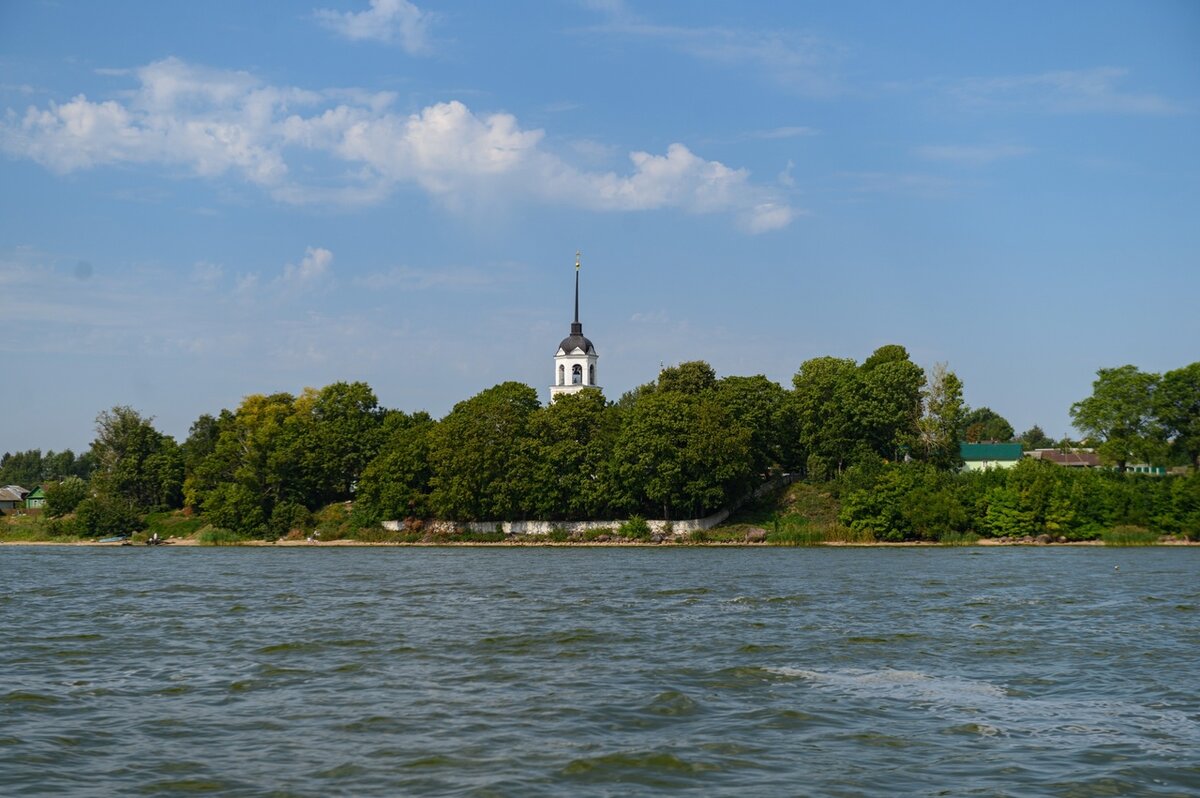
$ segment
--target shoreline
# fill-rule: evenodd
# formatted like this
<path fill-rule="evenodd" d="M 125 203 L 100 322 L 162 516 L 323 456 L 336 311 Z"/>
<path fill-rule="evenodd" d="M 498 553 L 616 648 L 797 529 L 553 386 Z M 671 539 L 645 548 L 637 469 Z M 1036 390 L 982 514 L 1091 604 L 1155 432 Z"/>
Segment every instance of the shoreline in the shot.
<path fill-rule="evenodd" d="M 326 548 L 349 547 L 407 548 L 449 548 L 468 547 L 501 548 L 766 548 L 774 549 L 807 548 L 990 548 L 998 549 L 1017 547 L 1042 548 L 1071 547 L 1144 548 L 1200 546 L 1200 541 L 1172 540 L 1137 546 L 1108 546 L 1101 540 L 1045 543 L 983 539 L 971 544 L 944 544 L 934 541 L 879 542 L 865 543 L 841 542 L 818 543 L 804 546 L 779 545 L 765 542 L 717 541 L 695 543 L 687 541 L 671 542 L 616 541 L 598 542 L 507 541 L 487 542 L 468 541 L 456 542 L 374 542 L 350 540 L 317 541 L 295 540 L 262 541 L 256 540 L 227 545 L 205 545 L 192 538 L 169 538 L 159 545 L 179 547 L 232 548 Z M 124 542 L 74 541 L 0 541 L 0 548 L 11 546 L 52 547 L 127 547 Z M 152 548 L 143 543 L 133 543 L 129 548 Z"/>

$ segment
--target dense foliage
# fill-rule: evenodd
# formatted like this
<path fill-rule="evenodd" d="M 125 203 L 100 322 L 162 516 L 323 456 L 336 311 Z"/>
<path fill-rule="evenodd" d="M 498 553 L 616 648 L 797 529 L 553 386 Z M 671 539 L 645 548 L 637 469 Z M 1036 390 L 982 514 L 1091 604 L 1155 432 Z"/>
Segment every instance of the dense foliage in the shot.
<path fill-rule="evenodd" d="M 1070 541 L 1094 539 L 1113 527 L 1126 526 L 1200 539 L 1200 473 L 1166 477 L 1120 473 L 1114 470 L 1067 468 L 1027 458 L 1012 468 L 956 473 L 914 463 L 852 468 L 832 486 L 841 500 L 840 522 L 854 530 L 869 532 L 879 541 L 940 540 L 967 533 L 985 537 L 1036 537 L 1042 535 Z"/>
<path fill-rule="evenodd" d="M 708 364 L 698 360 L 673 366 L 612 402 L 590 388 L 543 406 L 530 386 L 506 381 L 459 403 L 443 418 L 383 409 L 367 384 L 337 382 L 319 390 L 247 396 L 236 409 L 199 417 L 180 445 L 131 408 L 117 406 L 97 416 L 97 436 L 87 454 L 25 452 L 3 456 L 0 482 L 46 484 L 47 514 L 80 534 L 117 534 L 141 528 L 148 513 L 179 508 L 234 536 L 273 537 L 345 522 L 364 529 L 387 519 L 550 520 L 699 517 L 731 505 L 775 472 L 790 471 L 837 494 L 844 528 L 884 540 L 941 539 L 958 535 L 1087 537 L 1116 525 L 1193 535 L 1200 520 L 1200 477 L 1134 478 L 1112 471 L 1076 471 L 1030 460 L 1009 471 L 959 474 L 959 440 L 1012 440 L 1013 426 L 989 408 L 966 408 L 960 379 L 940 363 L 925 373 L 902 346 L 888 344 L 862 362 L 823 356 L 801 363 L 789 390 L 760 375 L 718 377 Z M 1200 363 L 1163 374 L 1143 374 L 1132 366 L 1100 370 L 1092 396 L 1073 405 L 1072 415 L 1108 462 L 1120 466 L 1135 457 L 1155 462 L 1195 462 L 1200 455 Z M 1036 425 L 1019 437 L 1027 448 L 1051 443 Z"/>

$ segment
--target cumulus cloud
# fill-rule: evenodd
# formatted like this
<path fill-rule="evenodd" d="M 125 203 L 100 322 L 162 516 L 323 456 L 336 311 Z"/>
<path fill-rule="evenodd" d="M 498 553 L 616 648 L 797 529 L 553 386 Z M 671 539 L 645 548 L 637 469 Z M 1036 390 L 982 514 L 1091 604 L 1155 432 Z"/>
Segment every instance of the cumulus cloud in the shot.
<path fill-rule="evenodd" d="M 749 233 L 763 232 L 787 225 L 796 213 L 773 189 L 752 183 L 748 171 L 703 158 L 681 143 L 670 144 L 665 154 L 632 151 L 628 173 L 591 171 L 546 148 L 544 130 L 522 128 L 516 117 L 507 113 L 479 114 L 457 101 L 436 103 L 409 115 L 394 112 L 392 94 L 349 90 L 314 91 L 266 85 L 248 73 L 212 70 L 169 58 L 131 72 L 140 84 L 126 99 L 93 101 L 81 95 L 64 104 L 29 108 L 22 117 L 11 110 L 0 125 L 0 146 L 10 154 L 31 159 L 57 172 L 66 172 L 120 163 L 181 166 L 204 178 L 233 175 L 260 187 L 280 202 L 352 205 L 378 203 L 398 185 L 413 184 L 452 207 L 486 194 L 555 203 L 599 211 L 640 211 L 672 208 L 695 214 L 731 213 Z M 301 183 L 287 162 L 307 152 L 328 156 L 343 166 L 335 173 Z"/>
<path fill-rule="evenodd" d="M 350 40 L 370 40 L 388 43 L 398 43 L 410 56 L 428 53 L 432 49 L 428 38 L 431 15 L 407 0 L 371 0 L 369 9 L 361 12 L 341 12 L 322 8 L 315 12 L 316 18 L 327 27 Z"/>

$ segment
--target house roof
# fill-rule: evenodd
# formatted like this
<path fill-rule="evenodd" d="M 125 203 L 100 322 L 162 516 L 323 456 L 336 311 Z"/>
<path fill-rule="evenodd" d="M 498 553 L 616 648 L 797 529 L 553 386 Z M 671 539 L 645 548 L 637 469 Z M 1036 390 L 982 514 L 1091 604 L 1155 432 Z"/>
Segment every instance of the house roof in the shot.
<path fill-rule="evenodd" d="M 29 492 L 25 489 L 16 485 L 9 485 L 0 488 L 0 501 L 22 501 Z"/>
<path fill-rule="evenodd" d="M 1065 452 L 1053 449 L 1038 449 L 1026 454 L 1036 459 L 1047 460 L 1063 466 L 1097 467 L 1101 464 L 1099 457 L 1095 452 L 1080 451 L 1069 451 Z"/>
<path fill-rule="evenodd" d="M 1015 461 L 1020 459 L 1022 455 L 1022 448 L 1020 443 L 976 443 L 960 442 L 960 455 L 964 461 Z"/>

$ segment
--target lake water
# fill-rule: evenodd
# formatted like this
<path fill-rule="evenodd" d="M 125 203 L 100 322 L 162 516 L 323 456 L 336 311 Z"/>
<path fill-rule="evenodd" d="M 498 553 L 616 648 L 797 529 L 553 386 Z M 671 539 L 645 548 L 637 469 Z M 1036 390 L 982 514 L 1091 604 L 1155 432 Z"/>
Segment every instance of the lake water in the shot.
<path fill-rule="evenodd" d="M 381 548 L 260 549 L 8 547 L 0 552 L 0 795 L 620 795 L 680 792 L 707 796 L 858 795 L 1200 795 L 1200 549 L 1007 548 L 1003 549 Z"/>

